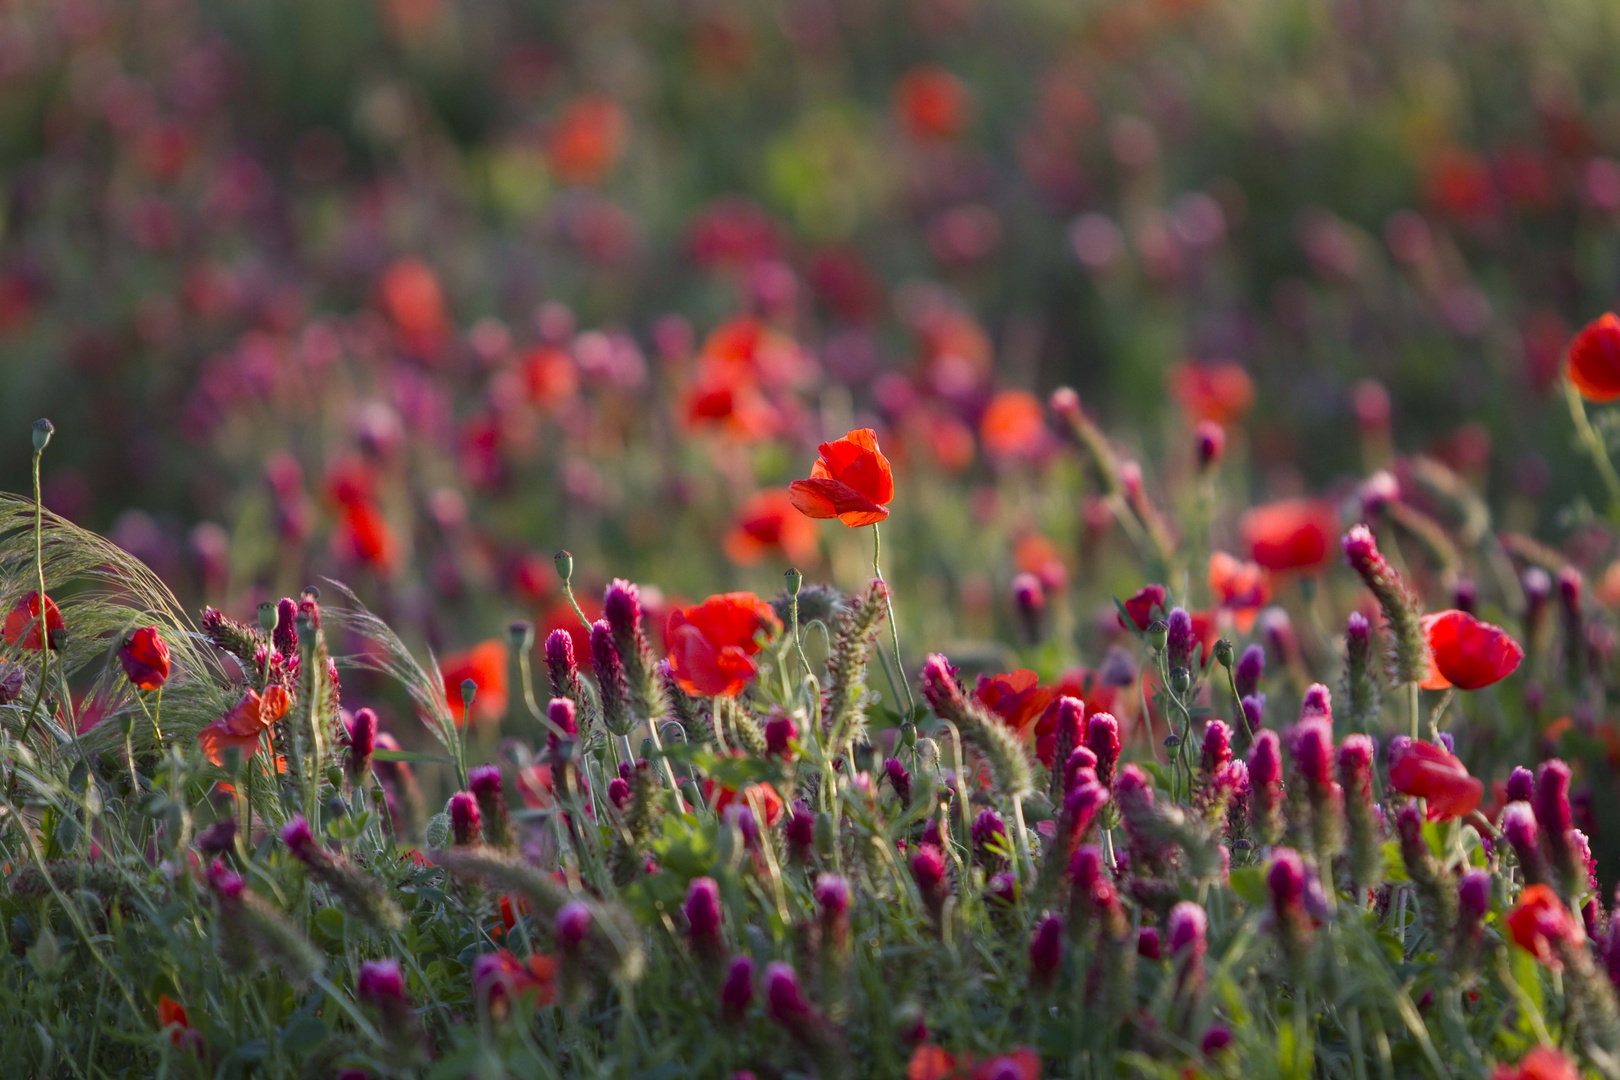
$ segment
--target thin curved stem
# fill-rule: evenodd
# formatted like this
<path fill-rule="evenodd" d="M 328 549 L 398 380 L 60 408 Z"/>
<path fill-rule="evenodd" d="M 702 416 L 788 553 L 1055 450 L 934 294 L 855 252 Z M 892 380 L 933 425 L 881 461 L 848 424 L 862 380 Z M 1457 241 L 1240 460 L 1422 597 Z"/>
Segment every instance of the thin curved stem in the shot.
<path fill-rule="evenodd" d="M 887 616 L 891 632 L 891 640 L 897 669 L 907 702 L 907 719 L 909 720 L 916 707 L 915 702 L 903 664 L 891 593 L 883 577 L 880 566 L 881 542 L 878 524 L 874 522 L 872 526 L 874 542 L 873 569 L 875 578 L 885 586 L 884 591 Z"/>
<path fill-rule="evenodd" d="M 1620 517 L 1620 478 L 1601 438 L 1588 419 L 1582 398 L 1572 382 L 1565 378 L 1564 386 L 1568 403 L 1579 440 L 1593 460 L 1608 492 L 1611 518 Z"/>

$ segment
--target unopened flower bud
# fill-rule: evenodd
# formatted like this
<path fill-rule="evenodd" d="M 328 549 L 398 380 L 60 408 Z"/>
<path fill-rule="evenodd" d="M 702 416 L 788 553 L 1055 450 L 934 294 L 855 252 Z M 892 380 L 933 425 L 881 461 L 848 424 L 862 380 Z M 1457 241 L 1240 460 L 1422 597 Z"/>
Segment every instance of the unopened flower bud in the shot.
<path fill-rule="evenodd" d="M 1195 429 L 1194 436 L 1196 460 L 1200 471 L 1206 471 L 1218 465 L 1224 453 L 1226 438 L 1224 430 L 1218 423 L 1208 420 L 1200 422 Z"/>
<path fill-rule="evenodd" d="M 1265 651 L 1262 645 L 1254 643 L 1245 648 L 1234 671 L 1234 681 L 1240 698 L 1254 695 L 1258 690 L 1259 682 L 1264 673 L 1265 663 Z"/>

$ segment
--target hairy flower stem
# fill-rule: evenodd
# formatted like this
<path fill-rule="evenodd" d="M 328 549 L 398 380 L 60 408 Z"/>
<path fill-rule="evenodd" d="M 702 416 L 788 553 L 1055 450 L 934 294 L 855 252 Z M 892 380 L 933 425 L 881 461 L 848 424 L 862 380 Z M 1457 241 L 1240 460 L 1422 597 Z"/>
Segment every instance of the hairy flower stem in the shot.
<path fill-rule="evenodd" d="M 881 542 L 878 524 L 874 522 L 872 526 L 874 544 L 873 567 L 874 577 L 885 585 L 885 599 L 886 613 L 891 632 L 891 638 L 900 685 L 904 687 L 907 704 L 907 720 L 915 710 L 915 701 L 902 662 L 897 628 L 892 603 L 892 592 L 886 588 L 880 566 Z M 896 707 L 899 702 L 899 695 L 892 683 L 891 677 L 891 691 L 896 693 Z"/>
<path fill-rule="evenodd" d="M 1420 698 L 1420 685 L 1415 681 L 1408 684 L 1410 715 L 1411 738 L 1415 740 L 1420 739 L 1420 715 L 1421 711 Z"/>
<path fill-rule="evenodd" d="M 1235 677 L 1232 666 L 1225 667 L 1229 689 L 1234 701 L 1236 717 L 1239 721 L 1245 738 L 1245 744 L 1237 749 L 1246 749 L 1253 741 L 1253 734 L 1247 718 L 1247 714 L 1242 705 L 1241 697 L 1235 683 Z"/>
<path fill-rule="evenodd" d="M 1593 460 L 1608 492 L 1610 505 L 1609 513 L 1610 519 L 1620 519 L 1620 475 L 1609 457 L 1601 437 L 1589 422 L 1580 393 L 1568 378 L 1563 381 L 1566 396 L 1579 440 Z"/>
<path fill-rule="evenodd" d="M 40 467 L 43 451 L 43 445 L 35 450 L 32 460 L 34 508 L 35 567 L 39 600 L 38 631 L 41 647 L 42 670 L 36 693 L 21 740 L 26 745 L 30 738 L 42 704 L 50 668 L 50 643 L 48 635 L 48 603 L 43 570 L 42 547 L 42 510 Z M 11 781 L 11 795 L 16 796 L 16 773 L 13 769 Z"/>

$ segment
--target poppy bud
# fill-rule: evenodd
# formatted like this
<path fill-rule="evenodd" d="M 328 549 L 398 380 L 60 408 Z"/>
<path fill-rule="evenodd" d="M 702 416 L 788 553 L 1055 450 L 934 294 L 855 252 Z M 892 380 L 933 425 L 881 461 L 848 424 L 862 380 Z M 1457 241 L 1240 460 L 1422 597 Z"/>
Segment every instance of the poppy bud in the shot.
<path fill-rule="evenodd" d="M 257 614 L 260 627 L 267 633 L 272 632 L 276 625 L 278 616 L 276 604 L 270 601 L 261 601 L 257 607 Z"/>
<path fill-rule="evenodd" d="M 721 1011 L 724 1017 L 735 1022 L 745 1015 L 752 1001 L 754 993 L 754 962 L 748 955 L 739 955 L 732 960 L 720 990 Z"/>
<path fill-rule="evenodd" d="M 1240 698 L 1254 695 L 1258 690 L 1259 682 L 1265 671 L 1265 648 L 1256 642 L 1246 647 L 1240 657 L 1234 673 L 1234 681 Z"/>
<path fill-rule="evenodd" d="M 721 947 L 720 933 L 723 916 L 718 883 L 711 877 L 698 877 L 690 882 L 682 908 L 687 921 L 689 939 L 694 950 L 702 954 L 712 954 Z"/>
<path fill-rule="evenodd" d="M 1163 620 L 1154 620 L 1146 629 L 1146 640 L 1155 653 L 1165 651 L 1168 639 L 1168 624 Z"/>
<path fill-rule="evenodd" d="M 1064 950 L 1063 923 L 1056 915 L 1048 915 L 1037 926 L 1029 950 L 1031 966 L 1031 981 L 1038 987 L 1050 987 L 1055 980 L 1062 964 Z"/>
<path fill-rule="evenodd" d="M 1218 423 L 1206 419 L 1197 425 L 1194 432 L 1195 450 L 1198 467 L 1201 472 L 1208 471 L 1219 463 L 1224 453 L 1226 438 L 1224 430 Z"/>
<path fill-rule="evenodd" d="M 1076 391 L 1068 387 L 1061 387 L 1053 391 L 1049 399 L 1049 405 L 1053 412 L 1062 418 L 1080 414 L 1081 402 Z"/>
<path fill-rule="evenodd" d="M 573 566 L 573 556 L 566 550 L 558 550 L 554 555 L 554 565 L 558 574 L 566 587 L 571 581 Z"/>
<path fill-rule="evenodd" d="M 1231 669 L 1235 658 L 1235 651 L 1232 642 L 1225 638 L 1220 638 L 1215 643 L 1212 649 L 1212 658 L 1224 668 Z"/>
<path fill-rule="evenodd" d="M 41 418 L 34 422 L 31 429 L 31 439 L 36 454 L 42 453 L 48 445 L 55 430 L 54 426 L 49 419 Z"/>
<path fill-rule="evenodd" d="M 139 689 L 149 691 L 158 689 L 166 682 L 170 671 L 170 650 L 154 625 L 136 630 L 119 650 L 119 658 L 130 682 Z"/>
<path fill-rule="evenodd" d="M 480 839 L 482 816 L 476 799 L 470 792 L 459 791 L 452 796 L 449 803 L 449 814 L 453 838 L 455 846 L 465 846 L 476 845 Z"/>
<path fill-rule="evenodd" d="M 803 581 L 803 574 L 795 568 L 790 567 L 784 574 L 787 594 L 795 599 L 799 594 Z"/>
<path fill-rule="evenodd" d="M 1121 750 L 1121 740 L 1118 722 L 1111 714 L 1103 712 L 1094 714 L 1088 719 L 1086 746 L 1095 754 L 1097 761 L 1096 768 L 1099 782 L 1106 787 L 1112 787 Z"/>

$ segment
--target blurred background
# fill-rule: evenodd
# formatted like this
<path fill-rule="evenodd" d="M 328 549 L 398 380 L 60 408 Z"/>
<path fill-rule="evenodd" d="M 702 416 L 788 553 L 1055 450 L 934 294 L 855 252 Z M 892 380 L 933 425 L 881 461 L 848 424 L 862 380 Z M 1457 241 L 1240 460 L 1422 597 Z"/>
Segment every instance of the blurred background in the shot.
<path fill-rule="evenodd" d="M 523 3 L 500 0 L 11 0 L 0 7 L 0 433 L 0 487 L 28 490 L 27 424 L 43 414 L 59 427 L 42 478 L 47 505 L 141 556 L 189 602 L 248 618 L 255 604 L 331 575 L 347 581 L 412 641 L 445 653 L 504 635 L 511 617 L 574 627 L 550 554 L 570 547 L 587 613 L 612 575 L 649 582 L 650 608 L 732 587 L 776 592 L 787 565 L 852 589 L 870 568 L 870 536 L 798 517 L 778 490 L 807 472 L 819 440 L 870 424 L 895 462 L 899 492 L 883 543 L 909 645 L 1018 641 L 1008 582 L 1021 569 L 1042 578 L 1062 648 L 1098 659 L 1119 597 L 1144 583 L 1044 412 L 1050 389 L 1070 384 L 1127 457 L 1142 461 L 1148 497 L 1172 509 L 1192 498 L 1192 424 L 1216 419 L 1230 440 L 1213 530 L 1218 544 L 1249 502 L 1344 487 L 1404 451 L 1430 454 L 1490 496 L 1500 524 L 1562 542 L 1591 527 L 1558 379 L 1562 346 L 1620 290 L 1620 7 L 1600 0 L 1087 0 L 647 0 Z"/>

